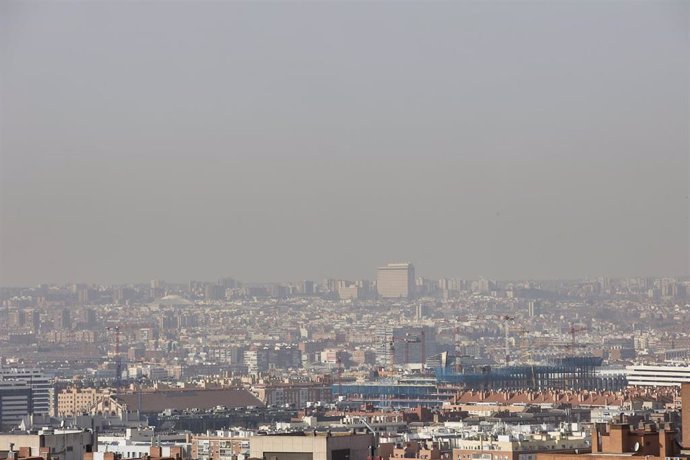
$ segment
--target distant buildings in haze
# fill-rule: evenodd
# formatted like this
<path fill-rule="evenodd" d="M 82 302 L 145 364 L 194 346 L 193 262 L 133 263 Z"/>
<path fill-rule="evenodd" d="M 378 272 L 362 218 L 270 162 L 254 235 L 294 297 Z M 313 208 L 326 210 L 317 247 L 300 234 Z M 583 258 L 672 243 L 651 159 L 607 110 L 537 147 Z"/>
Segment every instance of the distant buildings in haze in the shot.
<path fill-rule="evenodd" d="M 409 263 L 390 263 L 385 266 L 378 268 L 377 275 L 377 292 L 380 298 L 413 298 L 415 293 L 415 272 L 413 264 Z"/>

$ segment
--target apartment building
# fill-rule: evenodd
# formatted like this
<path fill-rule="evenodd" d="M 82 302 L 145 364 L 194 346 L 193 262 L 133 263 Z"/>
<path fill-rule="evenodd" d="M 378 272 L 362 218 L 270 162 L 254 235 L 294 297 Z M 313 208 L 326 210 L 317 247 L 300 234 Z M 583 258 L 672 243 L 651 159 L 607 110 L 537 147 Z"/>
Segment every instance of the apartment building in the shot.
<path fill-rule="evenodd" d="M 200 460 L 236 460 L 239 455 L 248 455 L 250 447 L 250 435 L 254 433 L 242 431 L 225 431 L 221 430 L 203 435 L 196 435 L 191 437 L 191 446 L 192 458 Z"/>
<path fill-rule="evenodd" d="M 516 437 L 512 435 L 500 435 L 495 438 L 490 437 L 486 438 L 480 437 L 476 439 L 466 439 L 458 440 L 458 448 L 453 449 L 453 460 L 535 460 L 537 452 L 553 452 L 574 453 L 590 449 L 589 440 L 582 432 L 581 435 L 569 436 L 532 435 Z"/>
<path fill-rule="evenodd" d="M 110 391 L 106 390 L 97 390 L 93 388 L 77 389 L 78 388 L 63 389 L 57 396 L 57 404 L 54 416 L 72 416 L 81 414 L 89 411 L 94 405 L 110 396 Z"/>
<path fill-rule="evenodd" d="M 374 436 L 370 434 L 347 434 L 335 433 L 331 435 L 324 433 L 313 434 L 301 433 L 291 433 L 278 435 L 256 436 L 252 438 L 251 447 L 251 458 L 262 458 L 270 460 L 358 460 L 368 458 L 371 454 L 371 450 L 375 443 Z"/>

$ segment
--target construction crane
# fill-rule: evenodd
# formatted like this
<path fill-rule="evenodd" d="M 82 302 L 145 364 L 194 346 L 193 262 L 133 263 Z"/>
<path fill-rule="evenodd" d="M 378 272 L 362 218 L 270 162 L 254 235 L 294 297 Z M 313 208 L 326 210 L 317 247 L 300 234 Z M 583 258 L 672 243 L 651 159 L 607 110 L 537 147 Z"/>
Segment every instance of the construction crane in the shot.
<path fill-rule="evenodd" d="M 505 366 L 509 365 L 510 361 L 510 346 L 509 339 L 510 327 L 508 322 L 513 320 L 516 318 L 506 315 L 500 318 L 505 321 L 504 327 L 505 333 Z"/>
<path fill-rule="evenodd" d="M 498 320 L 504 322 L 503 329 L 504 327 L 504 345 L 505 353 L 504 357 L 506 366 L 510 363 L 510 332 L 514 329 L 511 329 L 509 322 L 517 319 L 513 316 L 507 315 L 476 315 L 473 319 L 469 316 L 463 317 L 462 316 L 458 317 L 458 321 L 464 321 L 472 319 L 481 320 Z M 528 332 L 521 330 L 515 329 L 514 332 Z"/>
<path fill-rule="evenodd" d="M 107 330 L 115 333 L 115 351 L 116 373 L 115 384 L 118 389 L 121 385 L 122 365 L 120 350 L 120 326 L 115 326 L 113 327 L 107 327 Z"/>
<path fill-rule="evenodd" d="M 571 353 L 574 354 L 574 351 L 577 346 L 576 341 L 576 334 L 589 330 L 587 327 L 577 327 L 572 321 L 568 329 L 568 333 L 570 334 L 571 338 L 570 344 L 567 346 Z"/>
<path fill-rule="evenodd" d="M 585 345 L 576 343 L 576 334 L 589 330 L 588 328 L 577 325 L 572 322 L 570 322 L 567 332 L 570 336 L 570 341 L 566 345 L 566 357 L 576 358 L 575 349 L 578 347 L 585 347 Z M 574 367 L 565 372 L 564 373 L 564 386 L 567 388 L 574 388 L 578 379 L 578 369 Z"/>
<path fill-rule="evenodd" d="M 505 353 L 506 351 L 506 366 L 510 363 L 512 357 L 510 351 L 510 343 L 509 334 L 513 333 L 514 334 L 524 334 L 529 333 L 529 330 L 525 329 L 521 327 L 512 327 L 508 326 L 506 329 L 506 342 L 505 344 L 506 348 Z M 521 358 L 521 354 L 518 354 L 517 359 Z"/>

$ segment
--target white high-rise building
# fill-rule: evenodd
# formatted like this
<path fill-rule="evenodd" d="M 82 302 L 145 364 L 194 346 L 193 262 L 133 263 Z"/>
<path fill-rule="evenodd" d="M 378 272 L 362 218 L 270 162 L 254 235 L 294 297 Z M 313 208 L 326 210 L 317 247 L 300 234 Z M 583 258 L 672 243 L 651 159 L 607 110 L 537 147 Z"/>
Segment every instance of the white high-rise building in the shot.
<path fill-rule="evenodd" d="M 679 386 L 683 383 L 690 383 L 690 366 L 676 366 L 654 365 L 633 365 L 626 367 L 626 377 L 629 385 L 634 386 L 651 386 L 655 387 L 664 386 Z"/>
<path fill-rule="evenodd" d="M 415 274 L 414 266 L 410 263 L 394 263 L 378 268 L 377 277 L 377 290 L 379 297 L 386 298 L 414 298 Z"/>

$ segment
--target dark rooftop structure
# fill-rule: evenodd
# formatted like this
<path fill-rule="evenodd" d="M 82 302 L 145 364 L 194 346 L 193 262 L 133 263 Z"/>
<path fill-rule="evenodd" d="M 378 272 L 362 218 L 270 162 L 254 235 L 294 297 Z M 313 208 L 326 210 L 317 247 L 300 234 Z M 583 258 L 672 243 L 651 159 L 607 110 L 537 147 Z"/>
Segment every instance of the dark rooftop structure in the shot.
<path fill-rule="evenodd" d="M 129 410 L 139 410 L 145 413 L 157 413 L 169 409 L 181 411 L 192 409 L 208 410 L 220 406 L 230 408 L 256 406 L 263 406 L 262 401 L 245 389 L 182 389 L 180 390 L 162 390 L 150 392 L 132 393 L 116 395 L 115 398 L 128 406 Z"/>

